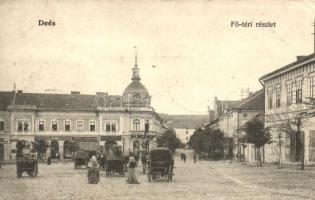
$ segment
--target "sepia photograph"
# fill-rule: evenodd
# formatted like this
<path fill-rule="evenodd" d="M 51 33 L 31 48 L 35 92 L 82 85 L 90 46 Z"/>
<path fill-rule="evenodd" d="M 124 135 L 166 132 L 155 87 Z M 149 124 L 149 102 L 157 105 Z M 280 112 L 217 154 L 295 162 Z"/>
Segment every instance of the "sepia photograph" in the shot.
<path fill-rule="evenodd" d="M 215 199 L 282 200 L 315 199 L 315 0 L 154 0 L 0 0 L 0 200 L 84 200 L 89 199 L 102 200 L 192 200 Z"/>

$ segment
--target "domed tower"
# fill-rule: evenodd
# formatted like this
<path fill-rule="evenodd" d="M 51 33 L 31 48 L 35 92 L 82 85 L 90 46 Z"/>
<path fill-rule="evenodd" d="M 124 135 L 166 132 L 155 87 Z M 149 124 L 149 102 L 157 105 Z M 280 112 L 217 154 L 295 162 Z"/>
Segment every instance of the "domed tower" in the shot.
<path fill-rule="evenodd" d="M 123 102 L 125 106 L 136 107 L 149 107 L 151 98 L 149 94 L 149 93 L 145 87 L 140 81 L 139 69 L 137 63 L 137 52 L 135 52 L 135 64 L 133 68 L 132 69 L 132 79 L 131 77 L 132 82 L 127 86 L 123 93 Z"/>

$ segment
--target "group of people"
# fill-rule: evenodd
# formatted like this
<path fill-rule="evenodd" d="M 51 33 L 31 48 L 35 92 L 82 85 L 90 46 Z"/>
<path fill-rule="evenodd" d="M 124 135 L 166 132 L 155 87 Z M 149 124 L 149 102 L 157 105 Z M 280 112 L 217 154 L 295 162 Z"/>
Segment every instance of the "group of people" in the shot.
<path fill-rule="evenodd" d="M 181 156 L 181 161 L 186 162 L 186 154 L 185 153 L 181 153 L 180 158 Z M 197 154 L 195 153 L 194 152 L 193 157 L 194 163 L 196 163 L 197 159 Z"/>
<path fill-rule="evenodd" d="M 130 157 L 129 159 L 128 168 L 128 177 L 126 181 L 130 184 L 139 184 L 138 180 L 137 180 L 135 171 L 136 165 L 136 159 L 134 157 Z M 90 169 L 88 173 L 88 177 L 92 176 L 91 172 L 92 173 L 99 173 L 97 169 L 99 168 L 99 164 L 97 160 L 96 156 L 92 156 L 91 161 L 89 165 Z"/>

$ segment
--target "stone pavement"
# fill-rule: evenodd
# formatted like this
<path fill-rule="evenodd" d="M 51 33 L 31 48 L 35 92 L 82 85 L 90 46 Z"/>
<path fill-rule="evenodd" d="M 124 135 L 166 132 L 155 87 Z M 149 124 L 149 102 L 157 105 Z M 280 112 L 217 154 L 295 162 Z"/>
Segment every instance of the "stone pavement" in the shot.
<path fill-rule="evenodd" d="M 277 185 L 271 184 L 286 184 L 282 182 L 269 180 L 270 176 L 265 176 L 268 172 L 269 168 L 257 168 L 235 164 L 230 164 L 222 162 L 216 162 L 200 161 L 194 164 L 190 156 L 185 164 L 176 156 L 173 182 L 168 183 L 163 181 L 149 183 L 146 176 L 141 173 L 142 169 L 141 166 L 137 168 L 137 177 L 140 183 L 139 185 L 131 185 L 126 183 L 126 177 L 105 177 L 105 173 L 101 172 L 100 182 L 96 185 L 87 183 L 87 169 L 73 170 L 73 163 L 54 163 L 49 166 L 45 164 L 39 164 L 39 176 L 35 178 L 30 178 L 25 175 L 20 179 L 16 178 L 15 165 L 10 165 L 4 166 L 0 171 L 0 199 L 70 199 L 118 199 L 135 200 L 150 199 L 163 200 L 174 199 L 178 200 L 183 199 L 285 199 L 312 199 L 313 192 L 306 187 L 295 188 L 295 190 Z M 300 174 L 301 180 L 308 179 L 309 174 L 305 175 Z M 286 174 L 285 169 L 280 173 Z M 315 185 L 313 179 L 311 184 Z M 268 178 L 268 182 L 263 180 Z"/>

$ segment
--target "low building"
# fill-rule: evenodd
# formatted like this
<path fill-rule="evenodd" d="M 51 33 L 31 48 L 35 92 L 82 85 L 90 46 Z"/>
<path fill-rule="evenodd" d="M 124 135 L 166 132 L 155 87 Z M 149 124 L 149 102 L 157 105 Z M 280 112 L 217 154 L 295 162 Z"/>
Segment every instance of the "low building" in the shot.
<path fill-rule="evenodd" d="M 233 144 L 225 147 L 225 157 L 230 159 L 234 157 L 238 152 L 244 154 L 247 161 L 251 162 L 256 160 L 256 149 L 252 144 L 244 143 L 240 140 L 244 134 L 243 128 L 244 124 L 258 115 L 263 115 L 264 111 L 264 90 L 260 90 L 251 94 L 246 98 L 240 101 L 219 101 L 216 97 L 214 103 L 215 113 L 217 113 L 214 118 L 209 124 L 210 127 L 215 129 L 218 128 L 224 133 L 226 138 L 231 138 Z"/>
<path fill-rule="evenodd" d="M 71 154 L 69 146 L 69 142 L 75 142 L 81 150 L 93 152 L 98 151 L 103 151 L 111 145 L 116 144 L 126 153 L 130 151 L 137 152 L 144 146 L 140 145 L 149 140 L 150 149 L 156 147 L 156 139 L 164 131 L 161 118 L 151 106 L 151 97 L 144 85 L 140 82 L 139 69 L 136 63 L 133 69 L 132 81 L 123 92 L 123 95 L 111 95 L 103 92 L 92 95 L 79 94 L 81 92 L 72 92 L 70 94 L 25 93 L 22 91 L 0 92 L 0 159 L 8 160 L 15 159 L 16 147 L 16 141 L 21 140 L 33 141 L 37 138 L 42 138 L 48 141 L 50 146 L 49 152 L 53 158 L 71 158 Z"/>
<path fill-rule="evenodd" d="M 278 162 L 280 158 L 285 163 L 301 161 L 303 148 L 304 147 L 305 152 L 304 159 L 306 164 L 315 162 L 315 130 L 314 105 L 312 105 L 315 99 L 315 55 L 314 53 L 307 56 L 298 56 L 295 61 L 263 76 L 260 79 L 265 88 L 265 126 L 270 127 L 272 131 L 273 143 L 265 146 L 266 152 L 265 159 L 269 162 Z M 279 143 L 282 144 L 282 150 L 280 155 L 280 153 Z M 300 130 L 298 130 L 298 122 L 300 122 Z"/>
<path fill-rule="evenodd" d="M 183 144 L 187 144 L 189 142 L 190 138 L 194 133 L 196 129 L 202 127 L 206 123 L 209 121 L 207 115 L 172 115 L 160 114 L 163 119 L 164 120 L 165 120 L 168 127 L 174 129 L 177 137 Z"/>

